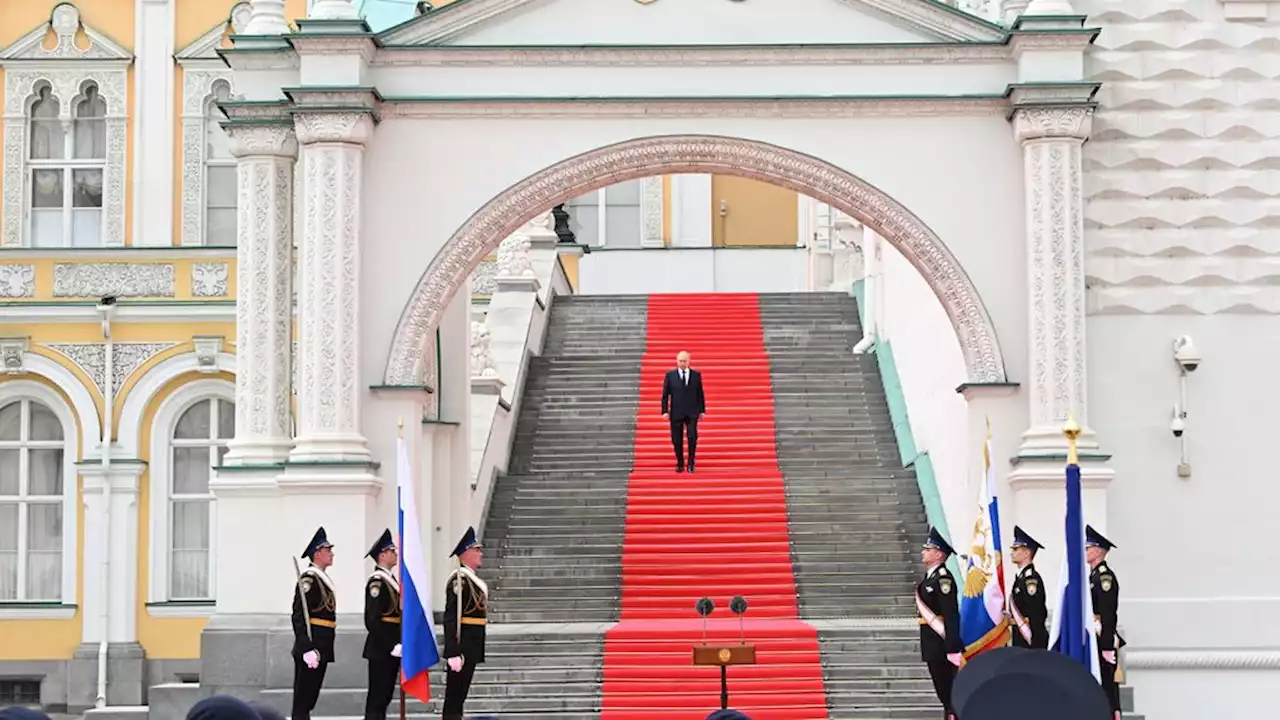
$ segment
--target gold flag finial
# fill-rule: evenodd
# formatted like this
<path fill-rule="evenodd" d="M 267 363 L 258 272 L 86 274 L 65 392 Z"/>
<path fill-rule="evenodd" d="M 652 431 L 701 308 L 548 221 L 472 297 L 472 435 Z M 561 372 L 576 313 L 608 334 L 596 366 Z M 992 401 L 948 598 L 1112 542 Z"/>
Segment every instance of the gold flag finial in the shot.
<path fill-rule="evenodd" d="M 403 438 L 404 421 L 402 417 L 398 421 L 398 437 Z"/>
<path fill-rule="evenodd" d="M 1069 415 L 1067 420 L 1063 427 L 1063 432 L 1068 441 L 1068 453 L 1067 460 L 1068 464 L 1078 464 L 1077 443 L 1077 439 L 1081 432 L 1081 428 L 1072 415 Z"/>

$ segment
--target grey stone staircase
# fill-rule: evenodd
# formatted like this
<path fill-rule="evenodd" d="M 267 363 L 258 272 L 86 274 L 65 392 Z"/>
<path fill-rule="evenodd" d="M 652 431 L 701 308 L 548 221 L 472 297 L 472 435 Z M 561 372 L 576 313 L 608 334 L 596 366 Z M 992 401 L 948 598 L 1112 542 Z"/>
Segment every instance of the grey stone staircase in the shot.
<path fill-rule="evenodd" d="M 620 557 L 626 510 L 627 478 L 631 468 L 641 356 L 644 352 L 647 302 L 645 297 L 560 296 L 553 302 L 543 355 L 532 359 L 516 429 L 510 473 L 497 481 L 484 530 L 486 558 L 481 574 L 491 588 L 493 618 L 486 663 L 477 673 L 466 711 L 468 715 L 499 714 L 504 718 L 544 718 L 548 720 L 576 720 L 599 717 L 604 630 L 617 619 L 621 586 Z M 442 671 L 433 672 L 433 712 L 438 713 L 444 690 Z"/>
<path fill-rule="evenodd" d="M 902 467 L 875 356 L 851 354 L 862 333 L 854 300 L 843 293 L 761 295 L 761 315 L 772 369 L 779 464 L 786 481 L 793 559 L 802 618 L 818 627 L 829 703 L 833 718 L 937 718 L 941 711 L 926 670 L 920 660 L 912 594 L 918 571 L 918 549 L 929 529 L 914 473 Z"/>

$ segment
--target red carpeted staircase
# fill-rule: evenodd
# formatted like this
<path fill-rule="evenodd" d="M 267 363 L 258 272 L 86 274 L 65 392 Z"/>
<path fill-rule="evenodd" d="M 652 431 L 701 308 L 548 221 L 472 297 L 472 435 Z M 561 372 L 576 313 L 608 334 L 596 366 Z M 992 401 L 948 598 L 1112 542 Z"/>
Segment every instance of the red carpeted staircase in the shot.
<path fill-rule="evenodd" d="M 692 665 L 692 645 L 702 642 L 702 624 L 693 607 L 705 595 L 717 604 L 707 629 L 709 643 L 739 641 L 739 621 L 728 609 L 730 597 L 741 593 L 750 604 L 744 622 L 746 642 L 756 645 L 758 665 L 729 668 L 730 706 L 745 711 L 755 720 L 807 720 L 828 717 L 817 632 L 799 619 L 790 550 L 786 498 L 775 450 L 774 410 L 769 359 L 765 351 L 757 296 L 736 294 L 653 295 L 648 303 L 647 346 L 642 361 L 634 469 L 629 479 L 623 552 L 620 622 L 606 634 L 602 720 L 701 720 L 719 705 L 719 669 Z M 692 368 L 701 371 L 708 409 L 700 423 L 696 475 L 677 474 L 668 424 L 660 415 L 661 385 L 681 349 L 692 353 Z"/>

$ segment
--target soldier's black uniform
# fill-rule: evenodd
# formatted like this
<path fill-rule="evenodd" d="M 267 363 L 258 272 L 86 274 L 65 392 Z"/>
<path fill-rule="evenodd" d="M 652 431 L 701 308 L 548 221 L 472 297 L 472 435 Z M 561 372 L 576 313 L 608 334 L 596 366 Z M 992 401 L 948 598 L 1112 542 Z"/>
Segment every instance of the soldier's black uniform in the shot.
<path fill-rule="evenodd" d="M 958 595 L 960 588 L 944 563 L 926 573 L 916 589 L 917 607 L 919 615 L 921 656 L 928 668 L 938 697 L 948 718 L 955 714 L 951 704 L 952 686 L 958 669 L 948 658 L 948 654 L 963 653 L 964 646 L 960 633 L 960 621 Z M 936 529 L 932 529 L 924 548 L 935 548 L 950 556 L 955 552 Z"/>
<path fill-rule="evenodd" d="M 1039 649 L 1048 649 L 1047 611 L 1044 585 L 1041 577 L 1034 567 L 1034 563 L 1030 562 L 1016 573 L 1010 597 L 1014 626 L 1012 634 L 1012 645 L 1016 647 Z M 1026 547 L 1033 555 L 1043 546 L 1015 525 L 1014 540 L 1010 545 L 1011 549 Z"/>
<path fill-rule="evenodd" d="M 336 632 L 336 593 L 332 582 L 323 569 L 312 565 L 302 571 L 294 591 L 292 614 L 294 675 L 292 713 L 292 720 L 308 720 L 318 700 L 328 664 L 334 662 L 334 643 Z M 322 526 L 316 532 L 302 556 L 313 561 L 317 550 L 334 547 L 328 542 L 325 530 Z M 319 663 L 316 669 L 308 668 L 303 656 L 312 651 L 316 651 Z M 307 613 L 303 608 L 304 597 Z"/>
<path fill-rule="evenodd" d="M 1113 713 L 1120 712 L 1120 696 L 1118 683 L 1116 679 L 1119 659 L 1116 655 L 1117 665 L 1109 662 L 1100 655 L 1108 651 L 1118 652 L 1126 643 L 1117 632 L 1118 616 L 1118 602 L 1120 586 L 1113 571 L 1104 560 L 1091 569 L 1090 580 L 1091 599 L 1095 616 L 1102 685 L 1109 699 Z M 1108 552 L 1116 546 L 1090 526 L 1086 526 L 1086 546 L 1096 546 Z"/>
<path fill-rule="evenodd" d="M 364 623 L 368 634 L 364 645 L 363 656 L 368 661 L 368 687 L 364 720 L 385 720 L 389 703 L 393 698 L 400 671 L 402 613 L 400 583 L 393 570 L 379 565 L 367 579 L 365 593 Z M 377 560 L 383 552 L 396 549 L 389 528 L 371 548 L 367 556 Z"/>
<path fill-rule="evenodd" d="M 446 661 L 446 689 L 442 715 L 443 720 L 461 720 L 476 666 L 485 661 L 485 638 L 487 619 L 488 587 L 468 567 L 460 567 L 449 576 L 446 587 L 446 601 L 443 616 L 444 654 Z M 451 556 L 460 556 L 470 548 L 479 546 L 473 528 L 469 528 Z M 447 659 L 460 656 L 464 659 L 460 672 L 455 672 L 447 667 Z"/>

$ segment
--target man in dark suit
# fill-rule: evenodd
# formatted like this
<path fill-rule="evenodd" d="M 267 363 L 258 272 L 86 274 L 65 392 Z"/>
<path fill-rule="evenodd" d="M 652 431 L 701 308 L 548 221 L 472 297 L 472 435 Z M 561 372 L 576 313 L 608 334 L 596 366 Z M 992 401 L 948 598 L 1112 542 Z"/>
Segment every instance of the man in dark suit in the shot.
<path fill-rule="evenodd" d="M 964 645 L 960 635 L 960 615 L 957 595 L 964 587 L 958 585 L 946 566 L 946 559 L 955 552 L 935 527 L 931 528 L 929 536 L 922 548 L 921 557 L 927 569 L 924 578 L 917 586 L 915 596 L 920 628 L 920 642 L 922 659 L 929 669 L 936 693 L 943 706 L 946 720 L 954 720 L 955 712 L 951 704 L 952 688 L 957 671 L 963 663 Z"/>
<path fill-rule="evenodd" d="M 476 573 L 483 560 L 483 547 L 477 540 L 474 528 L 469 528 L 451 554 L 458 559 L 459 567 L 448 577 L 443 618 L 444 654 L 447 669 L 445 695 L 442 713 L 443 720 L 462 720 L 466 701 L 477 665 L 485 662 L 485 649 L 487 618 L 488 586 Z"/>
<path fill-rule="evenodd" d="M 294 592 L 292 613 L 294 674 L 293 697 L 291 717 L 295 720 L 308 720 L 318 700 L 328 664 L 334 662 L 334 644 L 336 632 L 336 587 L 325 571 L 333 562 L 333 546 L 328 541 L 325 529 L 321 527 L 316 532 L 302 555 L 312 563 L 300 573 Z"/>
<path fill-rule="evenodd" d="M 690 352 L 682 351 L 677 354 L 677 368 L 669 371 L 664 378 L 661 405 L 663 417 L 669 420 L 678 473 L 684 471 L 685 465 L 683 446 L 684 437 L 687 432 L 689 450 L 688 457 L 688 470 L 692 473 L 695 469 L 698 419 L 706 412 L 705 399 L 700 373 L 690 368 Z"/>
<path fill-rule="evenodd" d="M 1010 546 L 1014 563 L 1018 569 L 1013 585 L 1010 598 L 1010 609 L 1014 622 L 1012 637 L 1012 646 L 1035 649 L 1044 649 L 1048 647 L 1047 611 L 1044 585 L 1041 576 L 1033 565 L 1035 555 L 1043 546 L 1016 525 L 1013 531 L 1014 539 Z"/>
<path fill-rule="evenodd" d="M 391 532 L 387 528 L 370 549 L 366 556 L 375 559 L 376 565 L 366 584 L 364 619 L 367 635 L 362 656 L 368 661 L 368 689 L 366 699 L 365 720 L 386 720 L 388 706 L 393 697 L 400 671 L 401 645 L 401 609 L 399 580 L 394 570 L 398 561 L 397 550 Z"/>

